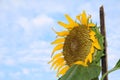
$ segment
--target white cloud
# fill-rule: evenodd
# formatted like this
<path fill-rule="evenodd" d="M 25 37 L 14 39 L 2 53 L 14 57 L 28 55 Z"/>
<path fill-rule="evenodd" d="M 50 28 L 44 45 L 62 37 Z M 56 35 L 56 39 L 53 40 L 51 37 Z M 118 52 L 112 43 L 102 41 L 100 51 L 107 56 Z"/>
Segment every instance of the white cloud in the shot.
<path fill-rule="evenodd" d="M 4 64 L 8 66 L 14 66 L 16 64 L 15 60 L 11 58 L 8 58 L 4 60 Z"/>
<path fill-rule="evenodd" d="M 47 49 L 43 49 L 45 50 L 28 50 L 30 51 L 26 53 L 26 55 L 19 57 L 18 58 L 18 62 L 22 64 L 26 64 L 26 63 L 30 64 L 34 64 L 42 66 L 46 65 L 50 59 L 51 58 L 47 55 L 51 53 L 46 52 Z"/>
<path fill-rule="evenodd" d="M 40 7 L 43 7 L 43 10 L 47 13 L 58 13 L 56 12 L 62 13 L 66 11 L 65 5 L 66 6 L 68 6 L 62 3 L 59 3 L 59 0 L 58 2 L 56 1 L 51 1 L 46 3 L 46 1 L 41 1 L 43 2 L 39 2 L 42 3 Z M 47 5 L 47 6 L 46 7 L 46 5 Z M 48 8 L 48 6 L 49 6 L 49 7 Z M 36 7 L 36 9 L 37 9 L 37 8 Z"/>
<path fill-rule="evenodd" d="M 41 34 L 42 35 L 44 31 L 45 33 L 44 29 L 45 30 L 51 29 L 50 28 L 54 23 L 54 19 L 46 15 L 43 15 L 41 14 L 37 16 L 29 19 L 29 18 L 21 16 L 20 16 L 16 22 L 17 26 L 18 26 L 24 29 L 26 35 L 27 34 L 30 35 L 28 34 L 33 35 L 34 33 L 35 32 L 38 30 L 39 30 L 39 34 Z"/>
<path fill-rule="evenodd" d="M 16 22 L 18 25 L 18 26 L 22 27 L 25 31 L 25 32 L 29 32 L 30 34 L 29 30 L 30 32 L 31 25 L 30 20 L 29 22 L 28 18 L 24 17 L 20 17 Z"/>
<path fill-rule="evenodd" d="M 46 41 L 33 41 L 33 43 L 32 41 L 30 45 L 29 43 L 29 46 L 23 49 L 19 50 L 15 50 L 16 52 L 14 53 L 17 53 L 13 55 L 9 55 L 8 52 L 6 54 L 2 53 L 4 54 L 0 54 L 1 55 L 0 58 L 0 64 L 2 64 L 6 66 L 13 66 L 15 67 L 20 64 L 32 64 L 39 65 L 43 67 L 46 66 L 46 65 L 50 59 L 51 50 L 50 43 Z"/>
<path fill-rule="evenodd" d="M 12 10 L 13 10 L 17 9 L 21 7 L 25 7 L 26 5 L 25 6 L 25 1 L 19 0 L 9 0 L 11 1 L 5 0 L 0 0 L 0 8 L 4 9 L 5 10 L 9 10 L 7 11 Z"/>
<path fill-rule="evenodd" d="M 30 70 L 26 68 L 24 68 L 23 67 L 22 72 L 24 75 L 29 75 L 30 74 Z"/>
<path fill-rule="evenodd" d="M 43 48 L 41 49 L 45 48 L 49 48 L 50 46 L 50 42 L 44 41 L 35 41 L 30 44 L 30 48 Z"/>
<path fill-rule="evenodd" d="M 43 65 L 47 64 L 48 60 L 50 60 L 50 56 L 49 58 L 51 52 L 51 48 L 49 42 L 45 41 L 33 41 L 35 42 L 31 42 L 31 43 L 28 48 L 27 48 L 23 50 L 18 51 L 16 52 L 17 56 L 17 61 L 20 63 L 25 64 L 23 63 L 37 64 L 42 66 Z"/>
<path fill-rule="evenodd" d="M 32 20 L 34 26 L 38 27 L 42 27 L 46 25 L 47 26 L 54 23 L 54 20 L 46 15 L 40 15 L 36 17 Z"/>
<path fill-rule="evenodd" d="M 56 1 L 52 0 L 54 1 L 49 1 L 49 2 L 45 0 L 39 0 L 41 1 L 36 0 L 38 1 L 34 0 L 29 1 L 21 0 L 9 0 L 11 1 L 6 0 L 2 0 L 2 2 L 0 2 L 0 8 L 1 8 L 5 11 L 15 11 L 23 9 L 28 10 L 34 10 L 35 12 L 39 12 L 44 13 L 42 12 L 47 13 L 52 13 L 59 12 L 60 13 L 66 11 L 64 5 L 60 5 L 63 4 L 58 2 L 60 1 Z"/>
<path fill-rule="evenodd" d="M 46 57 L 48 56 L 35 55 L 34 53 L 30 54 L 29 54 L 25 56 L 21 57 L 19 57 L 19 62 L 24 63 L 30 63 L 37 64 L 41 64 L 48 63 L 46 62 L 50 59 Z M 45 54 L 44 52 L 43 54 Z M 41 54 L 41 53 L 40 52 L 40 54 Z"/>

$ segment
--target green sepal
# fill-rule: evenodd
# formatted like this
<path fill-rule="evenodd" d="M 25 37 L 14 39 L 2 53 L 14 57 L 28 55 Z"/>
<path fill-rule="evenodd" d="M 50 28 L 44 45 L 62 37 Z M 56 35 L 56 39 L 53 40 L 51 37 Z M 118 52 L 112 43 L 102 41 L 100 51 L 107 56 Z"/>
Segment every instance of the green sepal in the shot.
<path fill-rule="evenodd" d="M 104 41 L 104 36 L 102 36 L 101 32 L 100 34 L 100 29 L 101 28 L 97 27 L 97 25 L 91 28 L 96 34 L 95 37 L 97 38 L 101 48 L 101 50 L 97 50 L 96 48 L 95 54 L 93 56 L 93 63 L 99 65 L 100 65 L 100 60 L 103 55 L 104 57 L 104 51 L 103 53 L 104 47 L 103 45 Z"/>

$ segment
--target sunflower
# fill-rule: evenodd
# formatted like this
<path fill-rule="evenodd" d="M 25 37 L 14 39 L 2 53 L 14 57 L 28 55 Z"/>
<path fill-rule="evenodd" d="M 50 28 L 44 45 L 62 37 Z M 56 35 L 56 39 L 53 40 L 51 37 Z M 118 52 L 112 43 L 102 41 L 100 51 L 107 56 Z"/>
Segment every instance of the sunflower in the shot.
<path fill-rule="evenodd" d="M 93 53 L 94 55 L 96 50 L 101 50 L 100 44 L 99 44 L 97 36 L 96 38 L 96 33 L 90 28 L 95 27 L 96 27 L 94 23 L 90 22 L 90 20 L 91 16 L 87 16 L 84 10 L 80 15 L 76 16 L 77 21 L 74 21 L 70 16 L 66 14 L 65 16 L 68 22 L 68 24 L 65 23 L 60 21 L 58 23 L 59 25 L 65 28 L 65 30 L 60 32 L 58 32 L 54 30 L 57 35 L 58 36 L 56 40 L 51 43 L 57 46 L 54 47 L 51 57 L 52 55 L 52 59 L 48 62 L 51 63 L 51 68 L 54 68 L 54 70 L 57 70 L 57 76 L 64 75 L 69 68 L 73 65 L 76 64 L 84 66 L 88 66 L 91 62 L 92 64 L 93 58 Z M 57 52 L 59 53 L 56 53 Z M 54 54 L 55 53 L 57 54 Z"/>

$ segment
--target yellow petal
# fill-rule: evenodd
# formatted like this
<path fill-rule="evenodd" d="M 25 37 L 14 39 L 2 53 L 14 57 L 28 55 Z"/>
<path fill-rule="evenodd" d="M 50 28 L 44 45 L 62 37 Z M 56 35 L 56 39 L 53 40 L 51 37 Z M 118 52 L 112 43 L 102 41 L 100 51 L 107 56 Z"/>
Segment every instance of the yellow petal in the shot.
<path fill-rule="evenodd" d="M 67 31 L 62 31 L 61 32 L 57 32 L 55 33 L 59 36 L 66 36 L 70 33 Z"/>
<path fill-rule="evenodd" d="M 65 16 L 69 23 L 69 27 L 70 26 L 73 28 L 78 26 L 78 24 L 73 20 L 72 19 L 69 15 L 66 14 Z"/>
<path fill-rule="evenodd" d="M 77 27 L 80 25 L 78 23 L 74 23 L 70 25 L 75 26 L 72 28 Z"/>
<path fill-rule="evenodd" d="M 94 47 L 100 50 L 101 50 L 100 44 L 99 44 L 97 39 L 95 39 L 93 43 Z"/>
<path fill-rule="evenodd" d="M 90 51 L 88 55 L 85 60 L 86 65 L 89 61 L 91 64 L 92 60 L 92 56 L 95 50 L 93 44 L 92 45 Z"/>
<path fill-rule="evenodd" d="M 56 70 L 59 66 L 58 62 L 54 67 L 54 70 Z"/>
<path fill-rule="evenodd" d="M 65 41 L 65 38 L 59 38 L 57 39 L 50 44 L 57 44 Z"/>
<path fill-rule="evenodd" d="M 58 23 L 59 25 L 64 27 L 65 28 L 70 30 L 79 25 L 73 20 L 72 19 L 69 15 L 66 14 L 65 16 L 67 20 L 67 21 L 70 23 L 66 24 L 60 21 Z"/>
<path fill-rule="evenodd" d="M 90 31 L 90 33 L 88 34 L 95 36 L 95 32 L 94 31 Z"/>
<path fill-rule="evenodd" d="M 95 27 L 95 24 L 94 23 L 90 23 L 89 22 L 88 27 Z"/>
<path fill-rule="evenodd" d="M 55 60 L 52 64 L 51 68 L 57 64 L 63 63 L 64 62 L 64 58 L 59 58 Z"/>
<path fill-rule="evenodd" d="M 82 66 L 87 66 L 87 64 L 86 64 L 82 61 L 77 61 L 73 64 L 84 65 Z"/>
<path fill-rule="evenodd" d="M 76 20 L 77 19 L 80 21 L 81 14 L 80 14 L 76 16 Z"/>
<path fill-rule="evenodd" d="M 57 71 L 59 72 L 61 68 L 65 66 L 65 62 L 64 62 L 60 64 Z"/>
<path fill-rule="evenodd" d="M 92 56 L 93 55 L 89 54 L 86 59 L 85 61 L 86 65 L 89 61 L 90 64 L 92 61 Z"/>
<path fill-rule="evenodd" d="M 72 21 L 72 18 L 68 15 L 66 14 L 65 16 L 67 20 L 70 24 L 74 24 L 75 23 L 73 19 Z"/>
<path fill-rule="evenodd" d="M 72 29 L 74 27 L 68 24 L 66 24 L 64 23 L 59 21 L 58 23 L 61 27 L 62 26 L 67 29 Z"/>
<path fill-rule="evenodd" d="M 92 60 L 92 55 L 89 55 L 89 61 L 91 64 Z"/>
<path fill-rule="evenodd" d="M 51 57 L 52 55 L 53 57 L 54 51 L 55 53 L 58 49 L 59 50 L 63 48 L 63 44 L 58 44 L 53 50 Z"/>
<path fill-rule="evenodd" d="M 83 13 L 81 15 L 81 24 L 86 25 L 87 25 L 88 21 L 85 11 L 83 11 Z"/>
<path fill-rule="evenodd" d="M 66 62 L 62 62 L 62 63 L 56 63 L 56 65 L 54 66 L 54 70 L 55 70 L 61 66 L 64 66 L 65 65 L 64 63 Z M 61 64 L 63 64 L 61 65 Z M 63 65 L 64 64 L 64 65 Z M 57 70 L 58 71 L 58 70 Z"/>
<path fill-rule="evenodd" d="M 61 53 L 57 53 L 59 54 L 55 54 L 52 58 L 51 61 L 48 62 L 48 64 L 52 62 L 56 59 L 63 56 L 63 54 Z"/>
<path fill-rule="evenodd" d="M 63 56 L 63 54 L 61 53 L 57 53 L 59 54 L 55 54 L 52 59 L 56 59 Z"/>
<path fill-rule="evenodd" d="M 53 31 L 59 36 L 67 36 L 69 33 L 69 31 L 64 31 L 58 32 L 54 29 L 52 28 Z"/>
<path fill-rule="evenodd" d="M 92 61 L 92 53 L 90 53 L 87 58 L 88 60 L 87 61 L 91 63 Z M 94 49 L 94 48 L 93 47 L 93 49 Z M 93 50 L 93 52 L 94 52 L 94 51 Z"/>
<path fill-rule="evenodd" d="M 69 68 L 69 66 L 66 66 L 60 70 L 57 74 L 57 76 L 62 75 L 64 75 Z"/>

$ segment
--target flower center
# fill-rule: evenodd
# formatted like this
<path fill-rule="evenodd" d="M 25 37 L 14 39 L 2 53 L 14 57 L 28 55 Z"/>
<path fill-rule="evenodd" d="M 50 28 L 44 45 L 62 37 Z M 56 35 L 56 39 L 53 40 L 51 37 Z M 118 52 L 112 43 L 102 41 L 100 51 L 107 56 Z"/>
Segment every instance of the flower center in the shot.
<path fill-rule="evenodd" d="M 63 47 L 63 51 L 64 59 L 65 59 L 67 64 L 70 66 L 75 62 L 78 61 L 83 61 L 84 62 L 86 58 L 87 55 L 89 54 L 92 43 L 91 39 L 90 41 L 89 31 L 86 26 L 78 26 L 80 27 L 76 27 L 72 29 L 67 37 L 66 36 L 65 42 Z"/>

